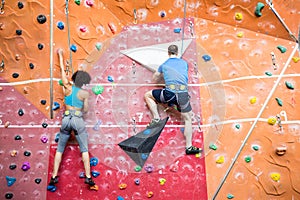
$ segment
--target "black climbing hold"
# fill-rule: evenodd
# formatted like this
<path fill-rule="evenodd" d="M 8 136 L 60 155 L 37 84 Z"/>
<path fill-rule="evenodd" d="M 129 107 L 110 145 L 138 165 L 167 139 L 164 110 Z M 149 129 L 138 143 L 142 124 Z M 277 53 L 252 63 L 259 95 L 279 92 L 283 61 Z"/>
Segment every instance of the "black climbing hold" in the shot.
<path fill-rule="evenodd" d="M 14 195 L 11 193 L 6 193 L 5 196 L 6 199 L 12 199 Z"/>
<path fill-rule="evenodd" d="M 22 35 L 22 30 L 18 30 L 20 29 L 16 30 L 16 34 L 18 35 Z"/>
<path fill-rule="evenodd" d="M 16 164 L 11 164 L 9 167 L 9 169 L 13 170 L 16 169 L 17 165 L 16 167 Z"/>
<path fill-rule="evenodd" d="M 46 103 L 46 100 L 42 100 L 39 102 L 43 105 L 47 104 Z"/>
<path fill-rule="evenodd" d="M 31 152 L 29 151 L 25 151 L 24 153 L 24 157 L 25 156 L 29 157 L 31 154 Z"/>
<path fill-rule="evenodd" d="M 16 137 L 15 135 L 15 140 L 21 140 L 23 138 L 19 135 L 17 135 Z"/>
<path fill-rule="evenodd" d="M 161 12 L 160 15 L 163 19 L 166 15 L 166 13 L 165 12 Z"/>
<path fill-rule="evenodd" d="M 43 128 L 47 128 L 48 124 L 44 122 L 43 121 L 42 126 Z"/>
<path fill-rule="evenodd" d="M 17 73 L 13 73 L 12 76 L 14 78 L 18 78 L 19 76 L 19 74 Z"/>
<path fill-rule="evenodd" d="M 37 16 L 37 19 L 38 23 L 43 24 L 47 21 L 47 19 L 45 15 L 40 14 L 40 15 Z"/>
<path fill-rule="evenodd" d="M 21 109 L 18 110 L 18 115 L 21 116 L 23 116 L 24 115 L 24 111 Z"/>
<path fill-rule="evenodd" d="M 29 65 L 30 69 L 34 69 L 34 64 L 33 63 L 29 63 Z"/>
<path fill-rule="evenodd" d="M 40 184 L 42 180 L 40 178 L 36 178 L 35 181 L 35 183 Z"/>
<path fill-rule="evenodd" d="M 38 49 L 41 50 L 44 48 L 44 45 L 40 43 L 38 45 Z"/>
<path fill-rule="evenodd" d="M 21 9 L 25 6 L 24 5 L 22 2 L 18 2 L 18 8 Z"/>

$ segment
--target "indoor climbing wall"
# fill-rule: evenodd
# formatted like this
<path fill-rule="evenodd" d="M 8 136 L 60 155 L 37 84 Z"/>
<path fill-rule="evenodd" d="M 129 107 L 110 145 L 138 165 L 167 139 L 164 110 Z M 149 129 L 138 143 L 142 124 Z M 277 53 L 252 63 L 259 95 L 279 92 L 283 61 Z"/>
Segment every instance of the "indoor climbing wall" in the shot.
<path fill-rule="evenodd" d="M 299 44 L 300 4 L 298 0 L 256 1 L 181 0 L 167 1 L 125 1 L 87 0 L 55 1 L 35 0 L 21 1 L 1 1 L 0 12 L 0 92 L 1 96 L 0 123 L 0 199 L 156 199 L 299 199 L 300 195 L 298 172 L 299 130 Z M 144 101 L 144 92 L 163 85 L 153 83 L 151 79 L 153 72 L 165 59 L 167 46 L 173 43 L 179 45 L 180 55 L 189 63 L 189 88 L 193 110 L 192 116 L 194 139 L 194 145 L 203 148 L 204 153 L 194 156 L 185 156 L 184 149 L 183 123 L 176 109 L 159 106 L 161 117 L 168 120 L 156 141 L 149 139 L 146 143 L 154 143 L 150 152 L 138 152 L 144 162 L 140 164 L 119 144 L 141 133 L 146 134 L 143 130 L 151 119 L 151 115 Z M 86 70 L 92 75 L 92 82 L 87 88 L 90 94 L 90 111 L 85 116 L 89 137 L 92 174 L 99 188 L 96 192 L 88 189 L 82 178 L 84 170 L 79 149 L 75 138 L 71 137 L 61 165 L 57 187 L 47 187 L 51 175 L 61 120 L 64 109 L 62 88 L 59 83 L 60 73 L 56 51 L 62 47 L 69 76 L 78 69 Z"/>

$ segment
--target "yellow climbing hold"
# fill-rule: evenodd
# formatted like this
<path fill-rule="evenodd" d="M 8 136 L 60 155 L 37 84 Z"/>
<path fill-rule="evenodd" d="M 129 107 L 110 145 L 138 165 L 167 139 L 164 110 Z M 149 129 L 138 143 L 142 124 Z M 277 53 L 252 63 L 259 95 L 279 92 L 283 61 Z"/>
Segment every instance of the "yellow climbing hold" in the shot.
<path fill-rule="evenodd" d="M 250 100 L 251 105 L 252 104 L 255 104 L 257 100 L 257 98 L 256 97 L 252 97 Z"/>
<path fill-rule="evenodd" d="M 270 175 L 272 180 L 277 182 L 278 181 L 280 180 L 280 174 L 278 173 L 271 173 L 271 175 Z"/>
<path fill-rule="evenodd" d="M 216 161 L 217 164 L 221 164 L 224 163 L 225 159 L 224 156 L 219 156 Z"/>
<path fill-rule="evenodd" d="M 160 178 L 159 181 L 160 185 L 164 185 L 166 181 L 166 179 L 164 178 Z"/>
<path fill-rule="evenodd" d="M 292 59 L 296 64 L 300 59 L 300 57 L 293 57 Z"/>
<path fill-rule="evenodd" d="M 237 35 L 237 37 L 242 38 L 244 35 L 244 33 L 242 32 L 238 32 Z"/>
<path fill-rule="evenodd" d="M 235 19 L 238 20 L 242 20 L 243 18 L 243 17 L 242 13 L 236 13 L 235 15 Z"/>
<path fill-rule="evenodd" d="M 267 122 L 268 120 L 268 124 L 273 125 L 275 124 L 277 120 L 276 119 L 275 117 L 272 117 L 268 118 Z"/>

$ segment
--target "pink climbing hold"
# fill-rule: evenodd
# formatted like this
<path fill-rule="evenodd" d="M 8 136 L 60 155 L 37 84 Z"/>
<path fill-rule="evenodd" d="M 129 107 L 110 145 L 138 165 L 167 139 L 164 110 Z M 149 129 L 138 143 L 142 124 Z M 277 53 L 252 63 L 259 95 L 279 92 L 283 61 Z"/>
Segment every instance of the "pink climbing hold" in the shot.
<path fill-rule="evenodd" d="M 87 0 L 86 3 L 87 5 L 91 7 L 92 5 L 93 7 L 94 2 L 91 0 Z"/>
<path fill-rule="evenodd" d="M 87 27 L 85 26 L 80 26 L 80 28 L 79 28 L 81 32 L 86 32 L 87 31 Z"/>

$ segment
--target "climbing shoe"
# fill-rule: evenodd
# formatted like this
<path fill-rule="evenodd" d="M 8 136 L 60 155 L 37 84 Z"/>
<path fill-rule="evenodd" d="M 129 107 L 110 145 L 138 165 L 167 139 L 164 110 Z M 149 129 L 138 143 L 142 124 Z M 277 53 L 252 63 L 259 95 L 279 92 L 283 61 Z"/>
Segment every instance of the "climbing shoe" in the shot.
<path fill-rule="evenodd" d="M 189 155 L 193 154 L 197 154 L 203 151 L 201 150 L 203 149 L 192 146 L 188 147 L 190 148 L 186 148 L 186 154 Z"/>
<path fill-rule="evenodd" d="M 94 186 L 95 184 L 95 183 L 90 176 L 90 178 L 85 177 L 87 178 L 85 178 L 85 183 L 89 185 L 90 186 Z"/>
<path fill-rule="evenodd" d="M 151 121 L 147 126 L 148 130 L 149 128 L 153 128 L 157 126 L 159 125 L 157 124 L 159 124 L 161 120 L 159 119 L 152 119 Z"/>
<path fill-rule="evenodd" d="M 58 178 L 56 175 L 55 178 L 51 177 L 49 185 L 54 185 L 58 183 Z"/>

